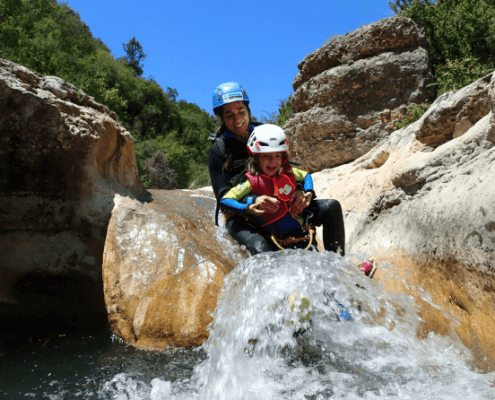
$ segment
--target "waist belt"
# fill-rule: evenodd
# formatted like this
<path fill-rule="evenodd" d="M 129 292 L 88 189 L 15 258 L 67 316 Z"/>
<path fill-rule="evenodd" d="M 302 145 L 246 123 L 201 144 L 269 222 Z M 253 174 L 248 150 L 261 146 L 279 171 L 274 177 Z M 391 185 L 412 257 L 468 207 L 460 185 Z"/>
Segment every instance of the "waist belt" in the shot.
<path fill-rule="evenodd" d="M 311 246 L 313 239 L 315 230 L 313 226 L 305 225 L 302 229 L 307 233 L 303 236 L 297 237 L 291 236 L 284 239 L 278 239 L 273 233 L 270 237 L 273 242 L 279 250 L 283 250 L 286 248 L 283 246 L 287 246 L 294 243 L 298 243 L 304 241 L 308 241 L 308 245 L 303 250 L 308 250 Z"/>

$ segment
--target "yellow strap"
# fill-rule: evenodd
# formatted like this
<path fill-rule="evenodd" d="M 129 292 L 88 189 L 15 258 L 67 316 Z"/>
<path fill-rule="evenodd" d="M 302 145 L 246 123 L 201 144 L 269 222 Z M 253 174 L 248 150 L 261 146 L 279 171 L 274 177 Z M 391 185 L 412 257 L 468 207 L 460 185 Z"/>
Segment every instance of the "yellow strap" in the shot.
<path fill-rule="evenodd" d="M 278 249 L 282 250 L 286 249 L 279 244 L 287 245 L 293 243 L 298 243 L 302 241 L 309 240 L 308 246 L 303 250 L 308 250 L 311 246 L 313 240 L 314 232 L 314 228 L 311 226 L 307 225 L 303 227 L 308 232 L 309 236 L 309 239 L 307 236 L 298 238 L 294 237 L 290 237 L 286 239 L 282 240 L 283 239 L 277 239 L 273 233 L 270 237 L 273 242 L 277 247 Z"/>

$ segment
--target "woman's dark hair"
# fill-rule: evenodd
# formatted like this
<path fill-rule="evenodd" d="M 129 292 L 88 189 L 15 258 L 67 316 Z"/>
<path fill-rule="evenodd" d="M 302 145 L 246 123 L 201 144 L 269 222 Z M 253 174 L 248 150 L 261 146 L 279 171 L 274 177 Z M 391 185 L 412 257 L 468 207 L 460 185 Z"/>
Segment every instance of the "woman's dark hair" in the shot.
<path fill-rule="evenodd" d="M 246 172 L 248 172 L 257 177 L 262 172 L 259 160 L 261 155 L 257 154 L 255 155 L 251 155 L 246 162 L 245 166 Z M 282 152 L 282 160 L 283 164 L 281 168 L 287 173 L 292 173 L 292 169 L 289 163 L 284 161 L 288 160 L 288 156 L 286 152 Z"/>

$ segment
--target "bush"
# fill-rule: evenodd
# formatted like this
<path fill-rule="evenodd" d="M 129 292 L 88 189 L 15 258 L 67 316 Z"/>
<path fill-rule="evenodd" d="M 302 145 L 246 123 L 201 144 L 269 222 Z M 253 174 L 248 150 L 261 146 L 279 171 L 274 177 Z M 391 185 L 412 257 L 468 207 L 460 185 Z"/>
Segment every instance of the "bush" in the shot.
<path fill-rule="evenodd" d="M 262 123 L 267 123 L 282 126 L 286 123 L 286 121 L 292 117 L 293 112 L 290 101 L 290 95 L 287 98 L 279 100 L 278 109 L 278 115 L 276 111 L 271 113 L 264 111 L 268 116 L 267 117 L 263 116 L 260 119 Z"/>
<path fill-rule="evenodd" d="M 117 118 L 134 137 L 139 173 L 145 186 L 149 187 L 151 181 L 145 171 L 145 162 L 153 157 L 160 163 L 161 177 L 171 167 L 181 187 L 189 187 L 195 181 L 197 185 L 208 184 L 206 158 L 209 145 L 208 134 L 216 129 L 216 123 L 212 116 L 194 104 L 177 100 L 178 92 L 168 87 L 166 93 L 153 78 L 141 78 L 142 66 L 140 61 L 146 56 L 136 38 L 131 39 L 128 44 L 123 46 L 127 56 L 115 59 L 108 48 L 100 39 L 94 38 L 85 23 L 80 20 L 80 15 L 65 3 L 60 4 L 55 0 L 9 0 L 0 2 L 0 57 L 13 61 L 45 75 L 55 75 L 75 85 L 117 114 Z M 155 155 L 162 150 L 167 157 Z"/>
<path fill-rule="evenodd" d="M 413 105 L 408 109 L 407 114 L 402 117 L 396 125 L 396 129 L 400 129 L 411 124 L 416 121 L 420 119 L 421 117 L 427 110 L 430 107 L 431 103 L 422 103 L 417 105 Z"/>
<path fill-rule="evenodd" d="M 438 66 L 435 70 L 435 83 L 433 84 L 438 86 L 437 96 L 439 96 L 446 92 L 459 89 L 466 86 L 493 71 L 485 65 L 476 60 L 468 58 L 463 60 L 448 60 L 447 64 Z"/>
<path fill-rule="evenodd" d="M 495 8 L 492 3 L 486 0 L 445 0 L 436 4 L 414 0 L 409 8 L 404 11 L 403 15 L 407 17 L 427 21 L 427 38 L 429 46 L 430 57 L 434 65 L 446 64 L 447 60 L 459 60 L 473 58 L 483 64 L 493 63 L 495 55 L 495 26 L 493 22 L 495 15 Z"/>
<path fill-rule="evenodd" d="M 414 0 L 414 1 L 407 0 L 405 5 L 401 12 L 405 17 L 427 21 L 427 36 L 430 58 L 434 67 L 435 84 L 439 89 L 437 96 L 447 91 L 458 89 L 469 84 L 495 69 L 495 7 L 493 1 L 483 0 L 446 0 L 433 4 L 429 1 Z"/>

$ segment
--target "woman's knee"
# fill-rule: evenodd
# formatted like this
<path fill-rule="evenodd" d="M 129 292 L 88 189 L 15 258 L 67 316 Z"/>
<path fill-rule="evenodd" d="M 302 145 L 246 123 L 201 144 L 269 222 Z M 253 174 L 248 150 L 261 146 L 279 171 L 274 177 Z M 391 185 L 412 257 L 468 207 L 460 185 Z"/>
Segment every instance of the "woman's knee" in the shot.
<path fill-rule="evenodd" d="M 319 225 L 326 223 L 334 222 L 343 220 L 342 208 L 340 204 L 337 200 L 333 199 L 324 199 L 322 200 L 316 200 L 314 210 L 314 219 L 317 223 Z"/>

